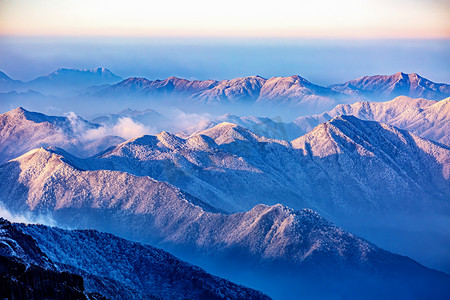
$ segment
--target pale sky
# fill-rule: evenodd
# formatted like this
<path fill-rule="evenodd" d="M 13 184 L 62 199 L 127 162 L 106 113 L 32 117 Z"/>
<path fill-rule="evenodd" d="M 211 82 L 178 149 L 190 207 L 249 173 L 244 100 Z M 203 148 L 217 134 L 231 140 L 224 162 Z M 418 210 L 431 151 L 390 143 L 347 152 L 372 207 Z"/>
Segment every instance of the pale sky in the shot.
<path fill-rule="evenodd" d="M 316 0 L 312 1 L 292 0 L 259 1 L 233 0 L 222 1 L 202 0 L 166 0 L 152 1 L 130 0 L 0 0 L 0 35 L 94 36 L 206 36 L 219 37 L 223 36 L 238 37 L 306 37 L 365 38 L 450 38 L 450 0 Z"/>

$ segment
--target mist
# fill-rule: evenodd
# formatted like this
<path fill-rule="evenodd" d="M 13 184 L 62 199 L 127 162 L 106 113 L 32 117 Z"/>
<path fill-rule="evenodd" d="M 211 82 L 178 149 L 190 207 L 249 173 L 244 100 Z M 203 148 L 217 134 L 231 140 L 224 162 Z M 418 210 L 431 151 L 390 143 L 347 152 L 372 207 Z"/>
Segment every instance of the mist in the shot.
<path fill-rule="evenodd" d="M 44 214 L 39 213 L 37 214 L 30 212 L 25 213 L 27 214 L 20 214 L 10 211 L 0 200 L 0 217 L 4 218 L 11 222 L 23 223 L 28 224 L 41 224 L 49 226 L 57 226 L 57 223 L 51 215 L 50 213 Z"/>

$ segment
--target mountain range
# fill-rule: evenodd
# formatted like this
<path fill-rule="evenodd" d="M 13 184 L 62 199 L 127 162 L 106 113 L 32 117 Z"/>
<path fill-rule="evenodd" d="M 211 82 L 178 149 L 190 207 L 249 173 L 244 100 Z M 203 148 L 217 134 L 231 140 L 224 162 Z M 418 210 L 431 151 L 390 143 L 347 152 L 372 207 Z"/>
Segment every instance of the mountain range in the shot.
<path fill-rule="evenodd" d="M 392 100 L 385 102 L 374 102 L 364 101 L 351 104 L 345 104 L 337 105 L 334 109 L 315 115 L 311 115 L 299 117 L 290 122 L 284 122 L 280 116 L 271 118 L 266 117 L 248 116 L 242 117 L 230 114 L 226 114 L 220 117 L 214 119 L 201 121 L 193 126 L 187 128 L 176 134 L 185 138 L 202 131 L 213 127 L 223 122 L 229 122 L 243 127 L 253 132 L 266 137 L 291 141 L 305 134 L 313 129 L 320 124 L 329 121 L 333 118 L 342 115 L 351 115 L 363 120 L 368 120 L 382 122 L 414 133 L 420 136 L 443 144 L 450 145 L 449 135 L 450 127 L 450 113 L 449 98 L 438 101 L 419 98 L 412 98 L 404 96 L 400 96 Z"/>
<path fill-rule="evenodd" d="M 22 92 L 33 90 L 48 95 L 54 95 L 64 98 L 92 99 L 105 100 L 127 98 L 146 98 L 155 101 L 162 98 L 165 102 L 169 100 L 183 103 L 234 104 L 266 106 L 275 106 L 299 108 L 315 112 L 331 108 L 338 104 L 345 104 L 363 100 L 370 101 L 384 101 L 399 96 L 420 97 L 432 100 L 441 100 L 450 96 L 450 86 L 442 83 L 435 83 L 414 73 L 406 74 L 401 72 L 391 75 L 384 75 L 366 76 L 340 84 L 333 85 L 326 87 L 314 84 L 297 75 L 286 77 L 273 77 L 268 79 L 258 76 L 253 76 L 224 80 L 190 80 L 172 77 L 162 80 L 149 80 L 145 78 L 132 77 L 122 80 L 107 69 L 101 68 L 89 70 L 66 69 L 62 68 L 50 74 L 27 82 L 13 80 L 4 73 L 0 73 L 0 92 Z"/>
<path fill-rule="evenodd" d="M 440 100 L 450 96 L 450 86 L 445 84 L 436 84 L 416 74 L 405 74 L 400 72 L 393 75 L 385 76 L 380 75 L 374 76 L 367 76 L 341 84 L 324 87 L 316 85 L 297 75 L 288 77 L 274 77 L 267 79 L 257 76 L 218 81 L 211 80 L 203 81 L 190 81 L 174 77 L 163 80 L 150 81 L 144 78 L 130 78 L 95 93 L 97 97 L 106 96 L 113 97 L 123 95 L 146 96 L 185 97 L 195 102 L 208 103 L 246 103 L 288 105 L 294 106 L 301 105 L 317 109 L 334 105 L 340 102 L 354 102 L 360 100 L 380 101 L 393 98 L 401 95 L 413 97 L 425 97 L 432 100 Z"/>
<path fill-rule="evenodd" d="M 340 116 L 328 122 L 318 126 L 314 130 L 290 143 L 285 141 L 270 139 L 257 135 L 242 127 L 229 123 L 222 123 L 212 128 L 195 134 L 186 139 L 164 132 L 156 136 L 145 136 L 133 139 L 83 162 L 81 168 L 94 170 L 103 169 L 118 170 L 141 176 L 147 176 L 169 182 L 216 207 L 228 211 L 246 210 L 266 199 L 269 205 L 281 202 L 294 208 L 309 207 L 325 212 L 330 211 L 338 212 L 379 211 L 391 209 L 412 210 L 422 206 L 419 202 L 433 201 L 437 207 L 443 208 L 448 204 L 445 200 L 449 193 L 449 148 L 418 137 L 405 131 L 380 123 L 360 120 L 351 116 Z M 407 199 L 423 199 L 414 203 Z M 386 203 L 380 199 L 389 199 Z"/>
<path fill-rule="evenodd" d="M 418 98 L 416 99 L 402 96 L 386 102 L 369 102 L 365 101 L 352 104 L 339 105 L 332 110 L 318 115 L 299 117 L 292 122 L 299 127 L 299 133 L 304 132 L 308 132 L 321 123 L 326 122 L 335 117 L 341 115 L 352 115 L 364 120 L 371 120 L 386 123 L 412 132 L 425 138 L 448 145 L 450 145 L 450 107 L 450 97 L 440 101 L 429 100 Z"/>

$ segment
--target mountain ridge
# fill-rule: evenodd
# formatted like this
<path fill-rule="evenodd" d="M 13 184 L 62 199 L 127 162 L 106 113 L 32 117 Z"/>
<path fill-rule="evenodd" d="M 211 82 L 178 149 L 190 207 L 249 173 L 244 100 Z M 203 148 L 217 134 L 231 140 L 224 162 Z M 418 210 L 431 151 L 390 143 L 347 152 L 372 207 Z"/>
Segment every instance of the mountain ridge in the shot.
<path fill-rule="evenodd" d="M 0 218 L 0 239 L 3 243 L 7 242 L 12 245 L 20 243 L 19 249 L 22 253 L 39 258 L 39 262 L 22 256 L 20 260 L 25 264 L 54 271 L 61 271 L 83 277 L 80 284 L 85 286 L 85 297 L 90 299 L 95 293 L 112 299 L 127 298 L 151 299 L 156 298 L 177 298 L 218 299 L 226 297 L 230 299 L 246 298 L 253 299 L 269 299 L 266 295 L 209 274 L 197 267 L 184 262 L 164 251 L 148 245 L 144 245 L 122 239 L 110 234 L 101 233 L 94 230 L 66 230 L 40 225 L 12 223 Z M 10 257 L 18 257 L 13 252 Z"/>

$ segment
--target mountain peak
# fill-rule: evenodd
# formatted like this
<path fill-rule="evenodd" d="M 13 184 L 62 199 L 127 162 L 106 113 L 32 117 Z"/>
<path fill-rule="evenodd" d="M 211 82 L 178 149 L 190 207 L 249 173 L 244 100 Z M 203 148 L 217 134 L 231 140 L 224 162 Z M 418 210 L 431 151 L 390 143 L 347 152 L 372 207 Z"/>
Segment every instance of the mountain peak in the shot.
<path fill-rule="evenodd" d="M 10 111 L 10 113 L 15 114 L 23 114 L 29 112 L 22 107 L 18 107 Z"/>

